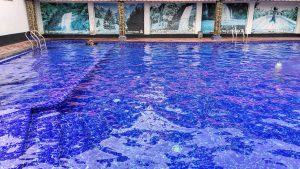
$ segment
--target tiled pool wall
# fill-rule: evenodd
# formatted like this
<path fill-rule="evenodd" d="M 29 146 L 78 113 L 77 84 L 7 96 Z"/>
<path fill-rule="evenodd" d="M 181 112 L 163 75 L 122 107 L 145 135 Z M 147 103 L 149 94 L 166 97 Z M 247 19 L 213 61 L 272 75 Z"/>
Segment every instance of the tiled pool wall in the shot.
<path fill-rule="evenodd" d="M 192 3 L 174 3 L 170 2 L 166 3 L 159 2 L 151 3 L 131 3 L 125 2 L 125 14 L 126 34 L 142 35 L 173 34 L 198 34 L 199 30 L 206 34 L 212 34 L 214 25 L 215 3 L 194 2 Z M 119 34 L 118 11 L 117 3 L 59 3 L 42 2 L 36 1 L 36 5 L 38 9 L 37 15 L 40 31 L 46 34 L 75 34 L 92 35 Z M 300 34 L 300 27 L 299 10 L 300 2 L 248 2 L 244 2 L 234 3 L 225 1 L 223 6 L 222 23 L 222 34 L 232 34 L 232 30 L 236 30 L 238 34 L 242 34 L 242 29 L 248 34 L 275 34 L 279 33 Z"/>
<path fill-rule="evenodd" d="M 29 50 L 14 55 L 5 60 L 0 61 L 0 64 L 5 71 L 6 72 L 0 75 L 4 77 L 1 82 L 4 85 L 10 81 L 21 81 L 26 86 L 32 86 L 32 94 L 19 96 L 23 99 L 17 99 L 18 101 L 13 101 L 14 105 L 13 108 L 20 109 L 28 109 L 31 111 L 37 111 L 41 109 L 48 109 L 46 108 L 56 106 L 67 97 L 72 90 L 95 66 L 103 58 L 98 57 L 94 53 L 96 49 L 99 56 L 105 56 L 114 45 L 113 43 L 102 43 L 100 48 L 95 49 L 91 48 L 85 48 L 85 41 L 66 40 L 62 41 L 48 41 L 49 49 L 54 48 L 58 49 L 57 53 L 37 50 Z M 51 59 L 56 59 L 61 60 L 54 64 L 55 64 L 56 69 L 49 71 L 44 69 L 43 64 L 48 63 L 49 56 L 54 57 Z M 69 60 L 74 56 L 78 56 L 73 52 L 80 52 L 78 51 L 74 51 L 72 48 L 68 49 L 68 45 L 77 45 L 84 47 L 81 52 L 81 57 L 77 58 L 74 60 Z M 6 104 L 13 100 L 2 98 L 1 103 L 2 107 L 11 106 Z M 64 55 L 70 51 L 71 51 L 68 56 L 61 58 L 57 55 Z M 22 63 L 23 65 L 16 68 L 13 65 Z M 62 73 L 68 71 L 74 72 L 66 75 Z M 29 104 L 21 104 L 20 100 L 27 102 Z M 38 92 L 44 89 L 44 93 L 40 93 Z M 64 45 L 59 51 L 60 45 Z M 36 72 L 36 74 L 31 73 L 29 71 Z M 4 76 L 10 77 L 6 79 Z M 18 91 L 18 88 L 14 89 Z"/>

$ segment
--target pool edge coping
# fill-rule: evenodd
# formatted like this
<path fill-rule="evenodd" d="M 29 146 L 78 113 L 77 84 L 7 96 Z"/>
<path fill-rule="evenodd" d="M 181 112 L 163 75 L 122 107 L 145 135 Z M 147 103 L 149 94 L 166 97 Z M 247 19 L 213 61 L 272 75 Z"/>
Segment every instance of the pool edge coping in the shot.
<path fill-rule="evenodd" d="M 264 38 L 258 39 L 254 38 L 247 41 L 243 41 L 242 38 L 235 40 L 237 41 L 232 41 L 232 38 L 225 38 L 221 40 L 214 41 L 209 38 L 204 39 L 194 38 L 186 38 L 192 41 L 180 41 L 179 42 L 179 38 L 161 38 L 166 40 L 163 41 L 158 41 L 162 39 L 152 38 L 147 38 L 151 40 L 147 42 L 147 39 L 138 38 L 131 38 L 123 42 L 118 40 L 118 38 L 64 38 L 47 38 L 46 40 L 47 42 L 58 41 L 63 41 L 84 42 L 89 39 L 93 39 L 95 42 L 102 43 L 131 43 L 129 44 L 136 43 L 143 44 L 147 43 L 156 44 L 162 43 L 163 44 L 174 44 L 178 43 L 191 44 L 212 43 L 218 44 L 227 43 L 225 44 L 232 43 L 238 44 L 259 43 L 270 43 L 291 42 L 300 42 L 300 38 L 292 38 L 286 37 L 286 39 L 268 38 Z M 22 56 L 22 55 L 34 50 L 35 49 L 31 50 L 31 47 L 21 47 L 17 49 L 18 50 L 8 52 L 1 55 L 0 56 L 0 64 L 2 64 L 9 61 Z M 167 41 L 167 40 L 171 40 L 171 39 L 175 41 Z M 194 40 L 200 40 L 198 41 L 193 41 Z M 14 43 L 17 44 L 19 43 Z"/>

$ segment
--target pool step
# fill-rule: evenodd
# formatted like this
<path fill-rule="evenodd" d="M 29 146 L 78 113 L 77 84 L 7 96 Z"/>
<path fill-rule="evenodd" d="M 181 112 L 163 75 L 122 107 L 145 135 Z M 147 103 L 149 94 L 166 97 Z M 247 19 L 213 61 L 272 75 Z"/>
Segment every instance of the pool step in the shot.
<path fill-rule="evenodd" d="M 85 79 L 91 75 L 94 71 L 97 65 L 108 60 L 106 57 L 107 56 L 110 55 L 111 51 L 113 50 L 115 46 L 114 46 L 107 50 L 101 55 L 104 56 L 105 56 L 98 59 L 93 65 L 89 67 L 84 75 L 79 79 L 77 83 L 74 84 L 74 86 L 70 87 L 70 90 L 66 92 L 66 94 L 60 98 L 56 98 L 56 100 L 51 102 L 52 103 L 47 103 L 37 106 L 31 108 L 31 113 L 35 114 L 36 113 L 52 110 L 59 109 L 63 106 L 65 101 L 73 95 L 74 91 L 83 83 Z"/>

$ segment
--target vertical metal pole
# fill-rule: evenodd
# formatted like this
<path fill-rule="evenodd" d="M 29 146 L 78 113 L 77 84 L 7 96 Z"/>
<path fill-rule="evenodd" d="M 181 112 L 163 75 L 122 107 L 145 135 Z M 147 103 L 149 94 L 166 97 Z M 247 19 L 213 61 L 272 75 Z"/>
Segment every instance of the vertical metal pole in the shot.
<path fill-rule="evenodd" d="M 215 17 L 214 32 L 212 38 L 214 40 L 220 40 L 221 38 L 221 26 L 222 16 L 223 4 L 222 0 L 217 0 L 216 2 Z"/>
<path fill-rule="evenodd" d="M 125 31 L 125 19 L 124 4 L 124 0 L 119 0 L 118 3 L 118 8 L 119 24 L 119 39 L 120 41 L 124 41 L 126 40 Z"/>

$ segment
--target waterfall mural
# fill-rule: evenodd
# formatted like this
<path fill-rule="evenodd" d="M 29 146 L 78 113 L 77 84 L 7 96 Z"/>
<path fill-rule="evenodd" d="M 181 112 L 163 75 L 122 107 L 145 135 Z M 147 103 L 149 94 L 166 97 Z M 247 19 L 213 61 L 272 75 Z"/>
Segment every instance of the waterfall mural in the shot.
<path fill-rule="evenodd" d="M 223 5 L 222 17 L 221 28 L 222 33 L 226 34 L 230 34 L 231 33 L 233 29 L 235 29 L 241 33 L 242 33 L 242 30 L 245 31 L 246 23 L 247 21 L 248 5 L 247 3 L 229 3 Z"/>
<path fill-rule="evenodd" d="M 119 26 L 118 21 L 119 23 L 118 16 L 118 8 L 117 3 L 96 3 L 94 4 L 95 14 L 96 34 L 119 34 Z"/>
<path fill-rule="evenodd" d="M 289 3 L 266 3 L 260 2 L 255 4 L 254 18 L 253 23 L 252 32 L 255 33 L 294 33 L 295 31 L 298 11 L 297 4 Z"/>
<path fill-rule="evenodd" d="M 223 5 L 222 16 L 221 28 L 221 32 L 225 34 L 231 33 L 232 28 L 236 28 L 238 31 L 245 30 L 246 21 L 247 17 L 248 5 L 247 3 L 229 3 Z M 215 8 L 215 4 L 213 3 L 204 3 L 203 5 L 202 18 L 201 29 L 203 33 L 212 33 L 214 30 L 214 26 Z"/>
<path fill-rule="evenodd" d="M 189 34 L 187 33 L 193 34 L 195 29 L 196 4 L 192 3 L 160 3 L 158 4 L 152 4 L 150 8 L 151 31 L 152 34 L 175 33 L 180 34 Z"/>
<path fill-rule="evenodd" d="M 126 31 L 127 34 L 143 34 L 144 32 L 144 4 L 140 3 L 136 4 L 137 3 L 127 3 L 126 2 L 125 7 Z"/>
<path fill-rule="evenodd" d="M 89 34 L 89 25 L 88 8 L 86 3 L 41 3 L 41 11 L 44 29 L 45 34 Z"/>

